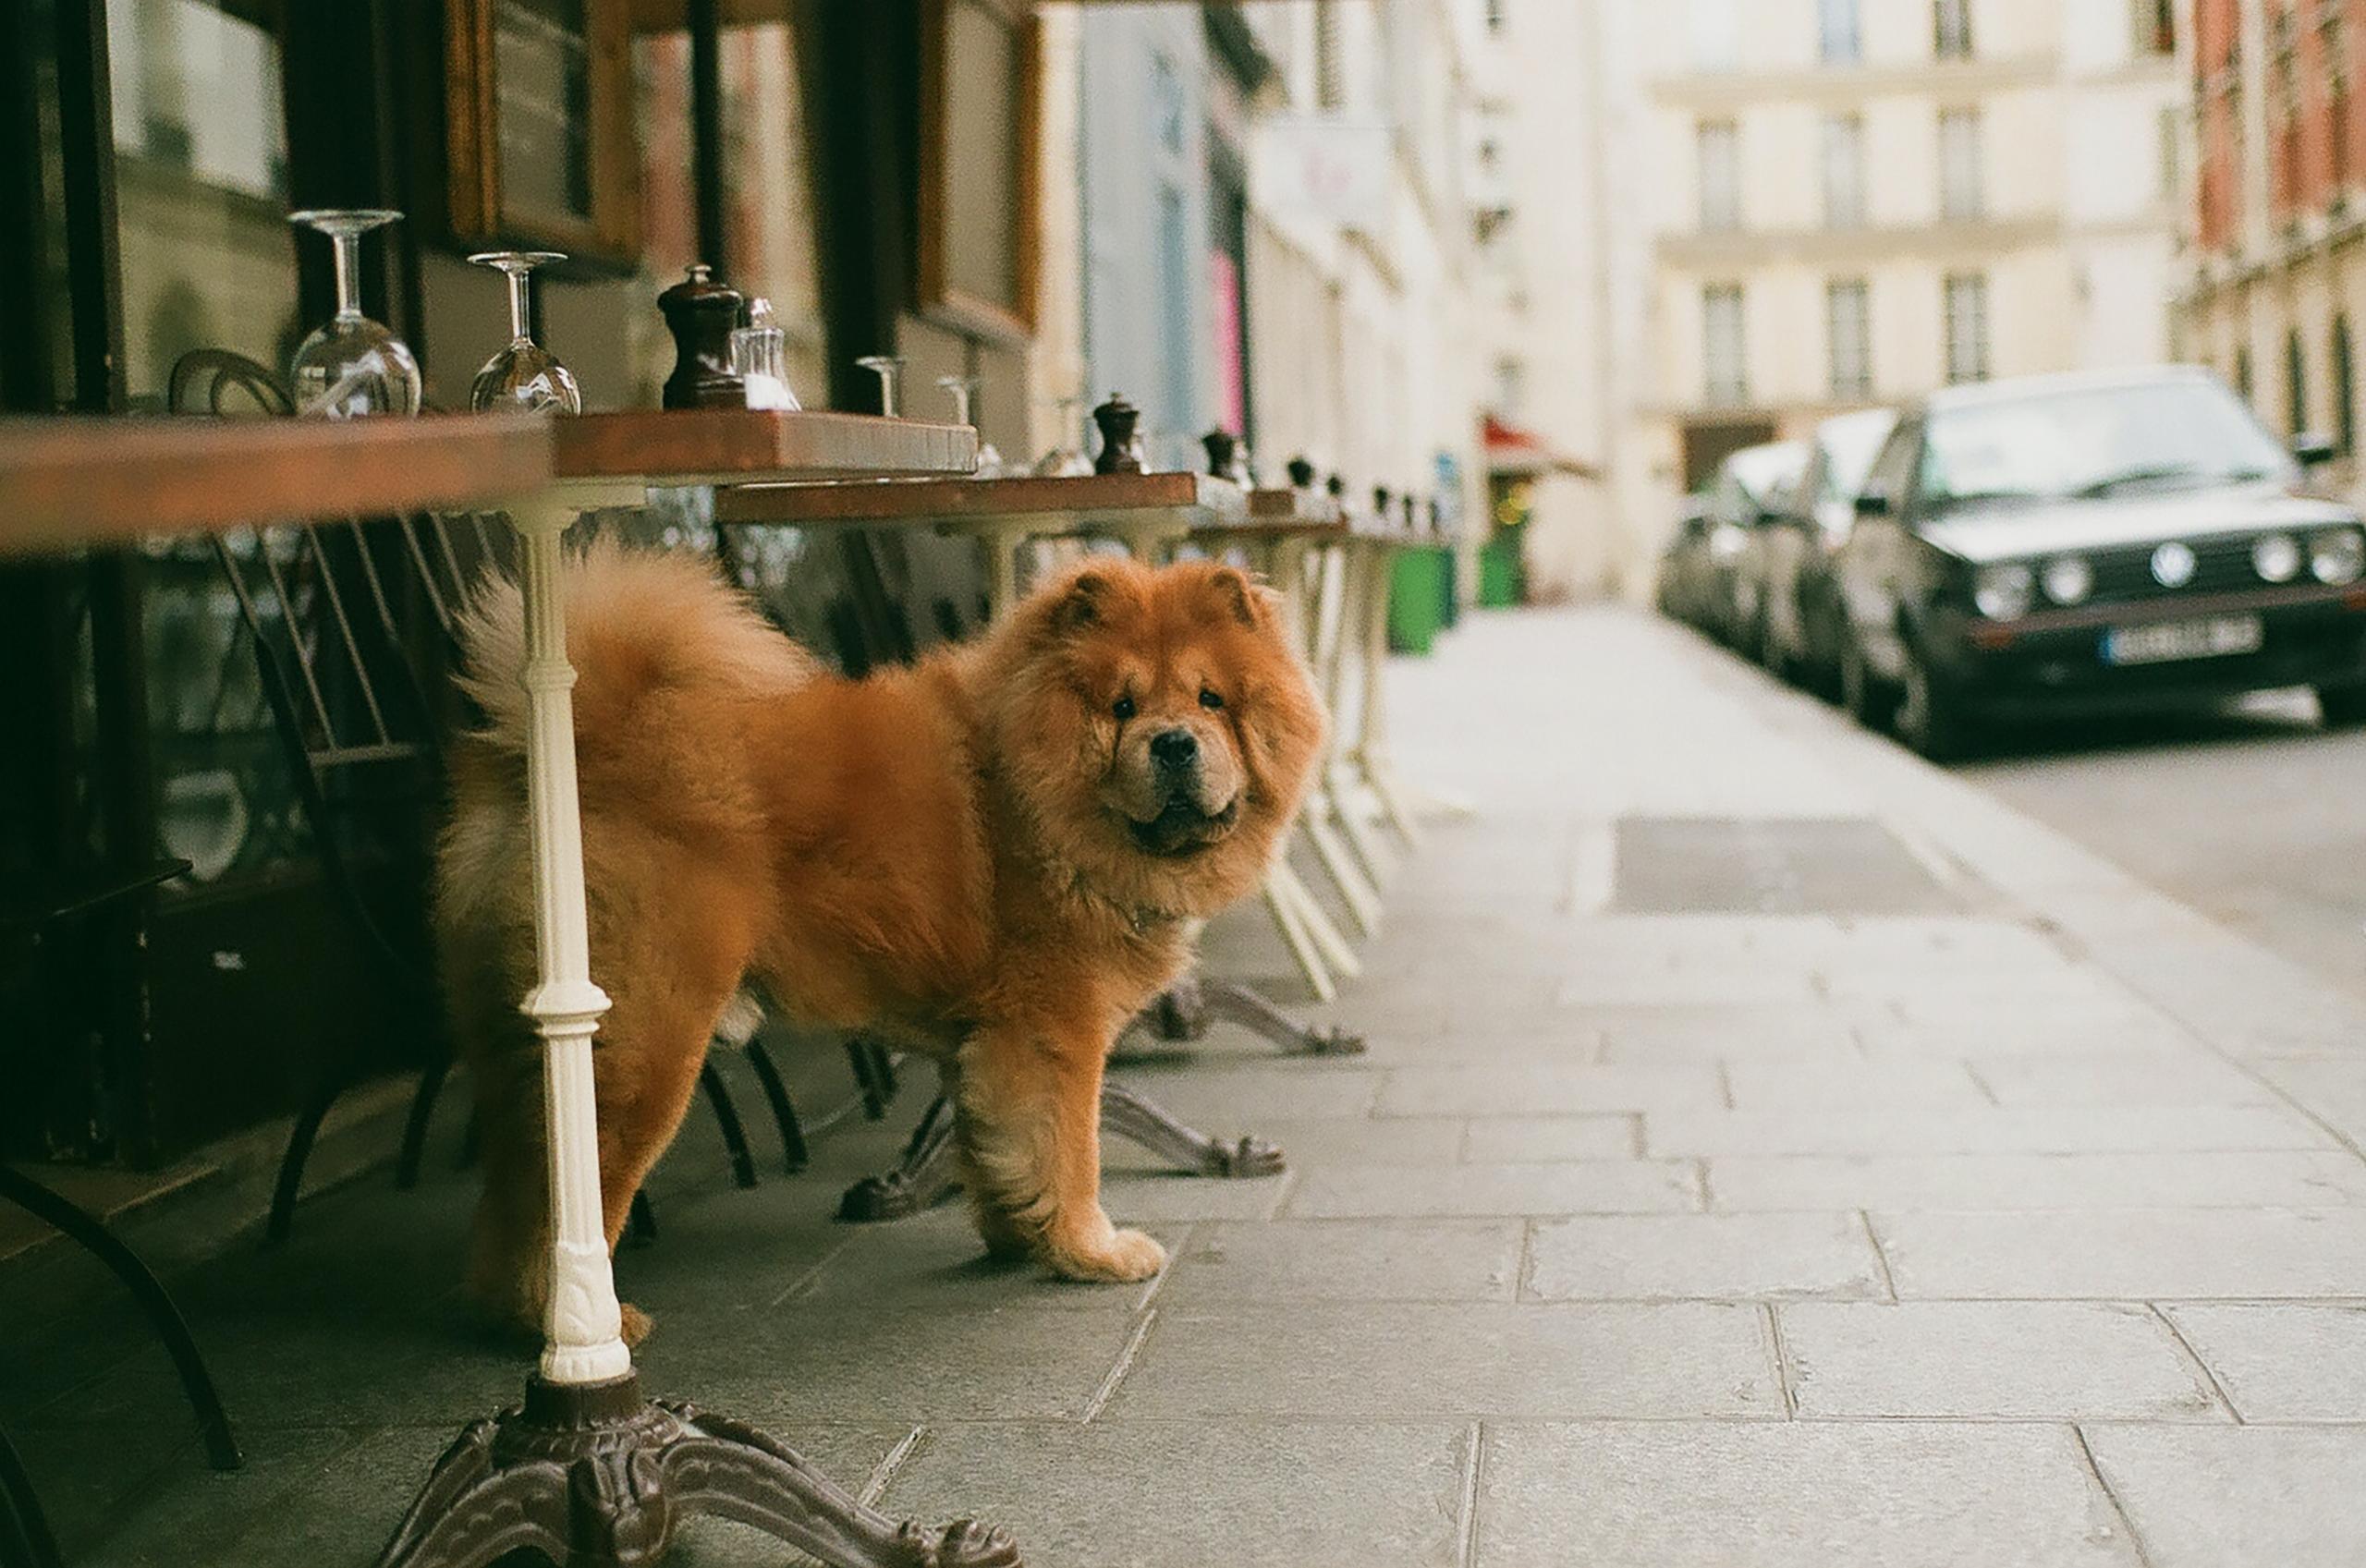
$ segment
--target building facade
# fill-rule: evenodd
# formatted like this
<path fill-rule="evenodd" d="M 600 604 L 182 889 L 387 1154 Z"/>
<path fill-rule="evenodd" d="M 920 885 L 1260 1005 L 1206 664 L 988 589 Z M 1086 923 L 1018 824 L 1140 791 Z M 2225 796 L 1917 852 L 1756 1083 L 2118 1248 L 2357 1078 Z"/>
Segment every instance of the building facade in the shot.
<path fill-rule="evenodd" d="M 2171 354 L 2168 302 L 2182 212 L 2182 93 L 2173 0 L 1689 0 L 1671 26 L 1658 0 L 1624 0 L 1650 100 L 1643 148 L 1661 176 L 1651 188 L 1653 380 L 1636 406 L 1631 462 L 1653 474 L 1662 504 L 1628 520 L 1630 551 L 1649 553 L 1672 519 L 1673 501 L 1739 446 L 1802 433 L 1829 413 L 1900 400 L 1955 381 L 2159 361 Z"/>
<path fill-rule="evenodd" d="M 2353 495 L 2362 489 L 2357 455 L 2353 323 L 2366 322 L 2366 259 L 2361 259 L 2361 168 L 2366 168 L 2366 136 L 2352 111 L 2349 93 L 2366 62 L 2365 18 L 2340 0 L 2198 0 L 2192 34 L 2191 116 L 2199 164 L 2189 223 L 2189 263 L 2178 305 L 2179 345 L 2186 357 L 2210 364 L 2243 393 L 2270 429 L 2288 435 L 2307 432 L 2331 437 L 2338 455 L 2323 480 Z"/>

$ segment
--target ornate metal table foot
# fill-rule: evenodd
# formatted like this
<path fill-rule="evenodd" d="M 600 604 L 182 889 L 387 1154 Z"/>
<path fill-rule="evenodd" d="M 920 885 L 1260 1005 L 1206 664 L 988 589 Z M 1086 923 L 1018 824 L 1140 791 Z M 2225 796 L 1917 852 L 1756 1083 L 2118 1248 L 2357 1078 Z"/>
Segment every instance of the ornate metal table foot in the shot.
<path fill-rule="evenodd" d="M 1248 1136 L 1231 1142 L 1216 1140 L 1187 1125 L 1136 1091 L 1107 1082 L 1102 1088 L 1102 1124 L 1104 1133 L 1122 1136 L 1192 1173 L 1225 1178 L 1264 1176 L 1281 1172 L 1287 1164 L 1282 1149 Z M 856 1182 L 843 1194 L 837 1216 L 841 1222 L 862 1223 L 901 1219 L 933 1206 L 956 1189 L 961 1178 L 953 1134 L 955 1117 L 949 1099 L 942 1094 L 933 1100 L 894 1169 Z"/>
<path fill-rule="evenodd" d="M 1102 1093 L 1102 1117 L 1104 1131 L 1120 1136 L 1192 1173 L 1220 1178 L 1259 1177 L 1277 1173 L 1286 1168 L 1286 1156 L 1279 1147 L 1248 1136 L 1232 1142 L 1214 1139 L 1180 1122 L 1148 1099 L 1122 1086 L 1104 1083 Z"/>
<path fill-rule="evenodd" d="M 1183 978 L 1154 1001 L 1147 1014 L 1160 1037 L 1172 1041 L 1196 1040 L 1205 1036 L 1213 1021 L 1220 1017 L 1248 1028 L 1287 1052 L 1311 1054 L 1356 1054 L 1367 1050 L 1361 1034 L 1335 1027 L 1323 1027 L 1304 1024 L 1249 987 L 1232 981 L 1192 975 Z"/>
<path fill-rule="evenodd" d="M 837 1218 L 844 1222 L 874 1222 L 903 1218 L 934 1206 L 955 1190 L 959 1182 L 959 1166 L 953 1136 L 955 1116 L 950 1099 L 942 1092 L 932 1100 L 896 1166 L 882 1174 L 865 1177 L 852 1185 L 843 1194 Z"/>
<path fill-rule="evenodd" d="M 681 1520 L 703 1513 L 750 1525 L 835 1568 L 1021 1568 L 1020 1552 L 1005 1530 L 966 1520 L 937 1528 L 895 1522 L 860 1503 L 790 1449 L 751 1426 L 680 1403 L 644 1400 L 636 1374 L 611 1382 L 567 1386 L 531 1379 L 523 1406 L 470 1425 L 444 1455 L 378 1561 L 378 1568 L 484 1568 L 517 1549 L 533 1549 L 567 1568 L 637 1568 L 659 1561 Z"/>

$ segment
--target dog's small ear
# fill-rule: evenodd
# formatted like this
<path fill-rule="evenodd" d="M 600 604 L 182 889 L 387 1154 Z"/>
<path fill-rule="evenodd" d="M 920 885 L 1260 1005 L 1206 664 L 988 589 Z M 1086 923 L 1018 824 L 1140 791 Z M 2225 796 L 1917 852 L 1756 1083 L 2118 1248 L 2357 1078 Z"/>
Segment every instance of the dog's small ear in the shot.
<path fill-rule="evenodd" d="M 1073 577 L 1045 614 L 1045 630 L 1054 638 L 1066 637 L 1101 621 L 1110 590 L 1109 580 L 1099 573 L 1088 571 Z"/>
<path fill-rule="evenodd" d="M 1221 566 L 1210 575 L 1210 585 L 1227 613 L 1244 627 L 1257 629 L 1264 626 L 1276 600 L 1273 590 L 1233 566 Z"/>

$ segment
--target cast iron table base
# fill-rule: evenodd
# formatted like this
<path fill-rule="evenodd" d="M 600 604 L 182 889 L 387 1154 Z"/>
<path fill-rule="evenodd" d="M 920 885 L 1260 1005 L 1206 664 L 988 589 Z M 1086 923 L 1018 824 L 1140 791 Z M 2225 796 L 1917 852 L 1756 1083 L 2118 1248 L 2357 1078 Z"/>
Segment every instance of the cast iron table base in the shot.
<path fill-rule="evenodd" d="M 964 1519 L 938 1528 L 889 1520 L 843 1490 L 797 1453 L 752 1426 L 678 1402 L 644 1400 L 636 1374 L 610 1381 L 573 1386 L 530 1379 L 523 1406 L 470 1425 L 439 1460 L 425 1488 L 379 1558 L 378 1568 L 482 1568 L 519 1549 L 536 1550 L 565 1568 L 638 1568 L 659 1562 L 681 1521 L 701 1513 L 750 1525 L 835 1568 L 1022 1568 L 1018 1548 L 1001 1528 Z"/>
<path fill-rule="evenodd" d="M 1104 1132 L 1122 1136 L 1192 1174 L 1221 1178 L 1253 1178 L 1277 1173 L 1286 1168 L 1286 1155 L 1279 1147 L 1247 1135 L 1234 1141 L 1218 1140 L 1189 1127 L 1133 1089 L 1104 1081 L 1100 1097 Z M 882 1174 L 861 1179 L 844 1193 L 837 1218 L 849 1223 L 898 1220 L 933 1206 L 959 1185 L 960 1173 L 954 1135 L 956 1116 L 949 1097 L 941 1093 L 930 1105 L 896 1167 Z"/>
<path fill-rule="evenodd" d="M 1145 1014 L 1162 1039 L 1174 1042 L 1203 1039 L 1213 1021 L 1220 1017 L 1243 1027 L 1287 1052 L 1310 1054 L 1359 1054 L 1368 1049 L 1362 1034 L 1335 1027 L 1319 1027 L 1302 1023 L 1250 988 L 1232 981 L 1190 975 L 1181 979 L 1156 999 Z"/>

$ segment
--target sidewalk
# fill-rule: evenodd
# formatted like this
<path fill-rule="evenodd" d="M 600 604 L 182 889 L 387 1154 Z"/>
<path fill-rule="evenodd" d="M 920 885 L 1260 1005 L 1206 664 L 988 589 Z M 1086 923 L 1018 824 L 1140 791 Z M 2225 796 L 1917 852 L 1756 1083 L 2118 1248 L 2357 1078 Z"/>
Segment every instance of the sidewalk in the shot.
<path fill-rule="evenodd" d="M 2366 1011 L 2051 833 L 1668 627 L 1616 610 L 1482 616 L 1392 677 L 1398 758 L 1409 779 L 1469 793 L 1477 816 L 1439 823 L 1391 889 L 1390 923 L 1331 1016 L 1371 1032 L 1368 1057 L 1281 1061 L 1238 1035 L 1121 1067 L 1122 1076 L 1213 1133 L 1257 1132 L 1288 1148 L 1288 1174 L 1239 1184 L 1167 1177 L 1115 1146 L 1109 1207 L 1164 1237 L 1174 1264 L 1147 1288 L 1067 1287 L 981 1263 L 957 1206 L 890 1227 L 847 1230 L 827 1218 L 842 1183 L 886 1159 L 919 1106 L 820 1147 L 811 1174 L 729 1190 L 701 1116 L 660 1174 L 661 1241 L 619 1260 L 623 1292 L 658 1316 L 643 1361 L 650 1386 L 762 1422 L 899 1516 L 983 1515 L 1011 1526 L 1035 1568 L 1533 1568 L 2122 1565 L 2177 1568 L 2355 1568 L 2366 1543 Z M 306 1206 L 294 1248 L 266 1258 L 244 1247 L 193 1280 L 194 1313 L 254 1458 L 239 1477 L 206 1475 L 155 1352 L 74 1333 L 0 1359 L 0 1413 L 93 1563 L 303 1565 L 367 1559 L 457 1424 L 514 1396 L 519 1364 L 462 1337 L 450 1296 L 471 1184 L 440 1157 L 428 1191 L 393 1194 L 382 1176 Z M 1294 994 L 1262 918 L 1244 911 L 1210 933 L 1212 966 Z M 726 1526 L 700 1525 L 681 1562 L 779 1563 L 784 1554 Z"/>

